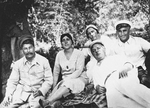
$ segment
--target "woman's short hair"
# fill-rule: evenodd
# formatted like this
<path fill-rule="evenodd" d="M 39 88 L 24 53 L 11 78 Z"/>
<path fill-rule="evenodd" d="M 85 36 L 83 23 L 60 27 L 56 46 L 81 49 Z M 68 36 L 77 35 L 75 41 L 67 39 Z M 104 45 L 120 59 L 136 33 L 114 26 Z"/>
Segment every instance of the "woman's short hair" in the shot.
<path fill-rule="evenodd" d="M 73 36 L 72 38 L 71 34 L 67 33 L 63 34 L 62 34 L 60 38 L 60 42 L 62 42 L 63 38 L 66 36 L 71 40 L 74 45 Z"/>
<path fill-rule="evenodd" d="M 85 30 L 87 38 L 89 39 L 88 33 L 88 29 L 91 28 L 95 29 L 97 32 L 98 33 L 99 33 L 98 29 L 95 25 L 91 24 L 87 26 Z"/>

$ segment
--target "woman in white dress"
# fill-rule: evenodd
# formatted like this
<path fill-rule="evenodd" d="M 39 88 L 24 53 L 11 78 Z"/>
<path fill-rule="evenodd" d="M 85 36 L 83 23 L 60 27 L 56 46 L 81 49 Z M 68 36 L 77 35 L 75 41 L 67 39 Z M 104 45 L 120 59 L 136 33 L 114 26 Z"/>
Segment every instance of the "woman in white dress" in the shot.
<path fill-rule="evenodd" d="M 53 103 L 59 99 L 69 94 L 70 93 L 79 93 L 84 90 L 84 88 L 87 82 L 88 82 L 87 79 L 85 72 L 83 72 L 84 64 L 85 60 L 83 52 L 82 52 L 79 50 L 74 48 L 74 42 L 72 36 L 68 33 L 64 34 L 62 34 L 60 39 L 63 50 L 59 51 L 56 57 L 53 74 L 54 76 L 53 88 L 54 88 L 52 92 L 48 98 L 48 99 L 44 101 L 40 101 L 41 106 L 51 105 Z M 62 80 L 59 82 L 58 83 L 59 75 L 62 74 Z"/>

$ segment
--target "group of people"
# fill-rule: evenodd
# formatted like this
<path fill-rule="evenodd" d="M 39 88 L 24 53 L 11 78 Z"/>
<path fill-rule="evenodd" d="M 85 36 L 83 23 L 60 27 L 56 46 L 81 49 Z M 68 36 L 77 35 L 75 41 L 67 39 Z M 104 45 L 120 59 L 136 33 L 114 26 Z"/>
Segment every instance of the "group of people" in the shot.
<path fill-rule="evenodd" d="M 35 52 L 35 48 L 33 38 L 29 35 L 23 36 L 20 38 L 19 45 L 20 49 L 23 51 L 24 57 L 15 62 L 10 76 L 7 82 L 6 92 L 5 97 L 0 106 L 11 108 L 17 108 L 26 103 L 28 103 L 30 108 L 52 108 L 54 102 L 58 100 L 71 94 L 76 94 L 82 92 L 86 86 L 90 83 L 94 84 L 94 88 L 97 89 L 98 93 L 106 93 L 107 104 L 108 108 L 150 108 L 150 89 L 144 85 L 140 83 L 138 76 L 138 67 L 142 67 L 146 71 L 145 60 L 145 53 L 150 52 L 150 43 L 147 41 L 139 37 L 134 37 L 130 35 L 130 30 L 132 26 L 131 22 L 126 20 L 122 20 L 117 22 L 115 26 L 116 30 L 116 38 L 111 39 L 107 36 L 99 34 L 99 30 L 96 26 L 92 25 L 87 26 L 86 31 L 87 38 L 89 39 L 85 45 L 89 47 L 82 50 L 74 49 L 74 40 L 72 36 L 68 33 L 62 34 L 60 37 L 60 41 L 63 49 L 59 51 L 56 57 L 53 72 L 49 64 L 48 60 Z M 85 66 L 85 59 L 89 54 L 90 60 Z M 53 91 L 46 98 L 46 95 L 49 90 Z M 59 81 L 59 77 L 60 73 L 62 75 L 62 79 L 63 80 Z"/>

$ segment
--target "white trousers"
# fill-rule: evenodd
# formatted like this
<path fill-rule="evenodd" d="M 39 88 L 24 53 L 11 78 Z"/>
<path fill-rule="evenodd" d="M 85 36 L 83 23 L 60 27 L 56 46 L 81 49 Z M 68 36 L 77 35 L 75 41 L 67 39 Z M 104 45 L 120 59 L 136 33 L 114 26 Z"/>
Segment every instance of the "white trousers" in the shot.
<path fill-rule="evenodd" d="M 114 73 L 110 76 L 106 82 L 105 86 L 107 90 L 106 93 L 108 105 L 108 108 L 150 108 L 150 89 L 143 85 L 139 83 L 139 80 L 137 76 L 137 69 L 133 69 L 133 70 L 128 72 L 128 76 L 124 78 L 119 79 L 119 75 L 118 73 Z"/>
<path fill-rule="evenodd" d="M 41 108 L 40 104 L 39 104 L 39 99 L 44 99 L 44 97 L 43 96 L 38 96 L 39 97 L 33 98 L 33 95 L 31 95 L 27 101 L 28 102 L 28 105 L 30 108 Z M 9 108 L 18 108 L 19 107 L 22 106 L 21 108 L 28 108 L 25 106 L 23 104 L 25 104 L 25 102 L 21 99 L 19 98 L 15 100 L 10 104 Z M 21 104 L 22 104 L 22 105 Z M 23 105 L 23 106 L 22 105 Z"/>

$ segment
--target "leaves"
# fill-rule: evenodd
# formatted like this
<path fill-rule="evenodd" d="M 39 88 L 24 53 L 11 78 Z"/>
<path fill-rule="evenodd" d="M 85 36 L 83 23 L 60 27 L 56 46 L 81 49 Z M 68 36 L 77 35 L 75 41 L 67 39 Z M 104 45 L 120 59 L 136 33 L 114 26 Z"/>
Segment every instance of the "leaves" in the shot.
<path fill-rule="evenodd" d="M 149 16 L 147 13 L 148 9 L 148 0 L 141 0 L 137 1 L 129 0 L 46 0 L 40 1 L 42 0 L 36 0 L 31 9 L 29 12 L 29 22 L 35 36 L 37 35 L 37 34 L 42 36 L 40 37 L 45 37 L 44 41 L 48 42 L 55 43 L 55 45 L 60 46 L 59 38 L 62 33 L 64 33 L 68 32 L 72 34 L 76 41 L 76 43 L 84 43 L 86 39 L 85 32 L 85 27 L 89 24 L 93 23 L 97 25 L 100 30 L 100 34 L 103 34 L 109 30 L 109 28 L 114 29 L 114 24 L 117 20 L 122 19 L 128 19 L 133 22 L 134 27 L 144 27 L 148 20 Z M 40 34 L 36 33 L 38 31 L 42 32 Z M 145 13 L 143 9 L 147 10 L 145 11 Z"/>

